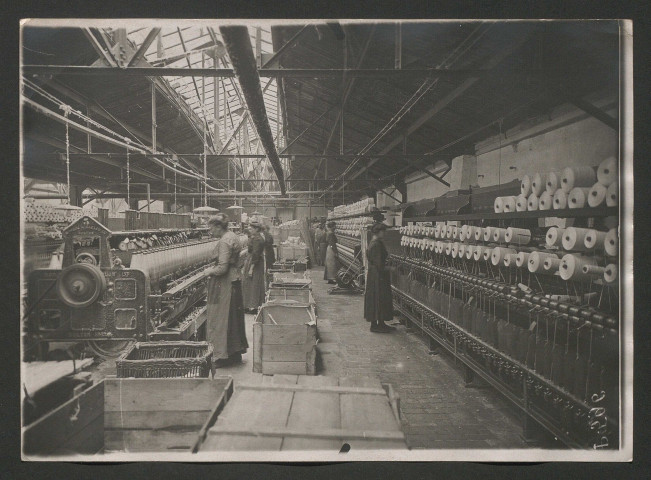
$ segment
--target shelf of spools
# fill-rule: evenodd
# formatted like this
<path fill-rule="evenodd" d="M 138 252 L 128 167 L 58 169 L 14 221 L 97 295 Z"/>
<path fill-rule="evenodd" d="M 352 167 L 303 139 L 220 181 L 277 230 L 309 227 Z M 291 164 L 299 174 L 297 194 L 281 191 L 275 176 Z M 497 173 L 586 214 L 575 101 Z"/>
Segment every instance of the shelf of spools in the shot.
<path fill-rule="evenodd" d="M 600 381 L 607 383 L 610 432 L 615 431 L 618 362 L 617 271 L 618 239 L 616 218 L 608 218 L 617 214 L 616 194 L 604 208 L 605 198 L 602 192 L 614 189 L 618 177 L 604 178 L 604 170 L 616 171 L 611 158 L 595 169 L 565 169 L 557 182 L 573 193 L 570 208 L 554 208 L 554 195 L 545 195 L 544 210 L 507 211 L 525 195 L 506 199 L 507 213 L 465 214 L 411 218 L 406 221 L 439 222 L 434 225 L 409 225 L 401 228 L 404 256 L 392 256 L 391 261 L 410 276 L 409 282 L 398 279 L 394 283 L 397 307 L 404 314 L 419 317 L 425 331 L 423 316 L 438 315 L 424 296 L 425 285 L 447 285 L 449 293 L 467 290 L 492 304 L 492 314 L 517 332 L 524 332 L 535 326 L 538 349 L 538 325 L 543 324 L 549 336 L 550 322 L 554 333 L 552 341 L 548 335 L 542 345 L 556 347 L 559 328 L 567 334 L 557 342 L 566 344 L 555 352 L 570 351 L 582 369 L 602 368 Z M 576 385 L 572 388 L 560 381 L 558 370 L 553 375 L 549 371 L 537 372 L 543 368 L 525 368 L 512 358 L 513 351 L 492 356 L 510 368 L 522 372 L 529 382 L 559 398 L 584 413 L 590 378 L 593 385 L 597 374 L 587 375 L 585 390 Z M 478 345 L 476 335 L 448 319 L 438 318 L 446 328 L 456 331 L 453 341 L 455 353 L 459 342 L 483 349 L 485 361 L 487 349 Z M 530 224 L 543 217 L 584 218 L 592 229 L 573 226 L 541 228 Z M 554 175 L 546 174 L 523 180 L 521 187 L 523 193 L 532 188 L 539 189 L 541 184 L 554 186 Z M 592 356 L 593 336 L 596 355 L 587 364 L 579 362 L 587 348 Z M 503 375 L 480 368 L 482 375 Z M 567 432 L 566 440 L 571 441 L 576 432 Z M 485 225 L 461 225 L 461 220 Z M 522 395 L 527 392 L 517 388 L 510 392 Z M 554 410 L 544 401 L 541 409 Z M 549 427 L 549 419 L 536 418 Z M 505 228 L 504 219 L 513 226 Z M 429 331 L 438 340 L 446 340 Z M 546 380 L 541 383 L 538 378 L 541 374 Z M 550 429 L 558 432 L 558 423 Z M 616 300 L 606 302 L 612 295 Z M 500 203 L 496 197 L 495 208 Z"/>

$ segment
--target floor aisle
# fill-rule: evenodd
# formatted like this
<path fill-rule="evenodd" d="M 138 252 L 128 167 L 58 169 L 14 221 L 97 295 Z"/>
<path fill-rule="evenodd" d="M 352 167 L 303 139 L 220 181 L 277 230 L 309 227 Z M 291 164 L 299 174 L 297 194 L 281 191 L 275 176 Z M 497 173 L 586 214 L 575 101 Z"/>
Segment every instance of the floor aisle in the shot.
<path fill-rule="evenodd" d="M 409 447 L 417 448 L 526 448 L 521 436 L 521 427 L 514 409 L 492 388 L 465 388 L 460 367 L 455 367 L 453 359 L 446 355 L 431 356 L 425 343 L 416 330 L 408 331 L 405 326 L 396 323 L 397 331 L 390 334 L 378 334 L 369 332 L 369 325 L 363 318 L 363 296 L 329 295 L 326 291 L 332 286 L 323 281 L 323 269 L 318 267 L 311 271 L 313 291 L 317 305 L 320 359 L 322 364 L 321 374 L 339 376 L 377 375 L 383 383 L 391 383 L 400 395 L 404 429 Z"/>

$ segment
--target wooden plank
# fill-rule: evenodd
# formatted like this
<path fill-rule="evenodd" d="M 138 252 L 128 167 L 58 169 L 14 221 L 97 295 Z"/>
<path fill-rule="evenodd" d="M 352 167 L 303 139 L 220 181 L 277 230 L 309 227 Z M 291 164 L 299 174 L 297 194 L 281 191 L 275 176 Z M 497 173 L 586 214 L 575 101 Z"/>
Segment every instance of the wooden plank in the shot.
<path fill-rule="evenodd" d="M 337 382 L 331 384 L 323 380 L 337 377 L 331 377 L 321 376 L 316 378 L 315 383 L 305 384 L 301 380 L 306 377 L 299 377 L 299 383 L 294 385 L 292 384 L 285 385 L 281 384 L 268 385 L 246 384 L 240 384 L 237 389 L 242 390 L 281 391 L 292 391 L 299 392 L 320 393 L 343 394 L 351 393 L 363 395 L 379 395 L 383 397 L 387 397 L 387 391 L 383 388 L 370 388 L 350 386 L 337 386 Z"/>
<path fill-rule="evenodd" d="M 392 411 L 387 397 L 349 393 L 340 396 L 341 419 L 342 429 L 353 431 L 390 431 L 401 432 L 401 428 Z M 403 440 L 384 441 L 380 442 L 372 439 L 365 440 L 352 437 L 343 439 L 351 446 L 351 450 L 360 449 L 393 448 L 402 449 L 407 447 L 402 436 Z M 372 388 L 383 388 L 377 378 L 363 377 L 345 377 L 340 379 L 340 386 L 348 386 Z"/>
<path fill-rule="evenodd" d="M 233 382 L 231 378 L 230 381 L 216 402 L 208 417 L 205 421 L 200 430 L 194 446 L 192 450 L 194 454 L 199 450 L 201 443 L 205 440 L 208 430 L 213 426 L 224 409 L 227 403 L 233 394 Z"/>
<path fill-rule="evenodd" d="M 307 354 L 306 349 L 304 345 L 264 345 L 262 351 L 262 362 L 275 361 L 298 362 L 306 362 Z M 311 350 L 315 346 L 312 346 Z"/>
<path fill-rule="evenodd" d="M 117 411 L 105 412 L 105 429 L 163 429 L 175 427 L 193 427 L 198 431 L 205 422 L 211 411 L 207 410 L 185 411 L 131 411 L 121 412 Z"/>
<path fill-rule="evenodd" d="M 96 453 L 97 437 L 102 438 L 102 429 L 97 430 L 94 421 L 99 418 L 103 421 L 104 384 L 100 383 L 91 387 L 27 427 L 23 429 L 23 450 L 25 454 L 36 455 L 51 454 L 56 451 L 77 449 L 77 453 Z M 74 437 L 87 428 L 91 430 L 89 434 L 95 441 L 80 445 L 73 441 Z"/>
<path fill-rule="evenodd" d="M 307 306 L 298 304 L 284 304 L 280 301 L 263 305 L 262 309 L 262 323 L 266 324 L 283 325 L 303 325 L 316 322 L 311 306 Z M 270 314 L 273 319 L 271 321 Z"/>
<path fill-rule="evenodd" d="M 286 374 L 307 375 L 307 364 L 305 361 L 299 362 L 279 362 L 264 362 L 262 366 L 262 373 L 266 375 L 282 374 Z"/>
<path fill-rule="evenodd" d="M 65 376 L 72 374 L 89 366 L 95 361 L 91 358 L 79 360 L 52 361 L 36 362 L 23 362 L 22 381 L 27 391 L 30 395 Z M 22 388 L 20 393 L 24 396 Z"/>
<path fill-rule="evenodd" d="M 382 431 L 378 430 L 366 430 L 360 431 L 335 428 L 295 428 L 295 429 L 284 427 L 277 428 L 267 427 L 255 427 L 252 429 L 245 429 L 241 427 L 221 425 L 213 427 L 212 432 L 227 437 L 233 436 L 235 437 L 244 436 L 278 438 L 296 438 L 303 442 L 307 441 L 312 442 L 316 439 L 323 439 L 335 441 L 337 445 L 341 445 L 341 437 L 349 440 L 360 440 L 366 442 L 389 441 L 393 443 L 396 441 L 403 441 L 404 447 L 404 434 L 399 430 Z M 292 450 L 288 448 L 282 450 Z"/>
<path fill-rule="evenodd" d="M 230 381 L 230 377 L 213 379 L 195 378 L 167 378 L 159 379 L 109 378 L 105 379 L 105 412 L 122 411 L 165 411 L 210 410 L 217 399 Z"/>
<path fill-rule="evenodd" d="M 106 430 L 104 438 L 105 442 L 104 451 L 108 453 L 117 451 L 124 452 L 154 452 L 177 451 L 190 451 L 196 442 L 198 428 L 185 431 L 153 430 Z"/>
<path fill-rule="evenodd" d="M 257 322 L 253 324 L 253 364 L 252 371 L 256 373 L 262 373 L 262 350 L 263 340 L 267 340 L 264 336 L 264 332 L 263 325 Z"/>
<path fill-rule="evenodd" d="M 252 437 L 248 435 L 221 435 L 218 429 L 222 427 L 240 428 L 244 430 L 253 430 L 256 426 L 275 427 L 282 427 L 286 425 L 293 398 L 293 392 L 262 392 L 246 390 L 236 390 L 234 397 L 228 404 L 226 408 L 216 423 L 209 431 L 200 451 L 279 451 L 282 443 L 282 438 L 276 437 Z"/>
<path fill-rule="evenodd" d="M 286 427 L 293 430 L 304 428 L 315 430 L 340 428 L 340 419 L 339 394 L 332 394 L 320 393 L 313 390 L 319 388 L 336 387 L 339 382 L 338 378 L 322 376 L 317 377 L 305 376 L 299 376 L 296 387 L 313 389 L 310 391 L 296 391 Z M 280 450 L 286 451 L 297 450 L 334 450 L 338 452 L 341 448 L 342 444 L 341 438 L 321 439 L 298 437 L 285 437 Z M 284 385 L 275 385 L 275 387 L 284 387 Z"/>
<path fill-rule="evenodd" d="M 102 452 L 104 447 L 104 423 L 103 416 L 101 414 L 80 431 L 69 438 L 65 445 L 57 447 L 53 453 L 59 455 L 77 455 L 81 453 L 92 454 L 97 454 Z"/>
<path fill-rule="evenodd" d="M 262 337 L 265 345 L 280 344 L 280 345 L 305 344 L 307 339 L 311 338 L 314 334 L 312 330 L 305 326 L 289 325 L 262 325 Z"/>

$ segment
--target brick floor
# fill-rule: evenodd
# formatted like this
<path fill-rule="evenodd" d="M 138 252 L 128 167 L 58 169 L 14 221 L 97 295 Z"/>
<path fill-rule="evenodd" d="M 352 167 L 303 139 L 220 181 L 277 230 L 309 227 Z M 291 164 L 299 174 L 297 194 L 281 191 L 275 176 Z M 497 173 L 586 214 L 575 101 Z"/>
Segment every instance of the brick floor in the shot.
<path fill-rule="evenodd" d="M 311 270 L 318 317 L 320 374 L 336 376 L 359 375 L 376 375 L 383 383 L 391 383 L 400 396 L 403 427 L 409 446 L 413 448 L 527 448 L 521 437 L 521 424 L 514 408 L 492 388 L 467 388 L 464 383 L 460 365 L 455 365 L 454 359 L 446 355 L 429 356 L 427 344 L 417 330 L 408 330 L 396 322 L 397 331 L 391 334 L 374 334 L 369 331 L 369 325 L 363 318 L 363 296 L 347 295 L 330 295 L 326 292 L 331 286 L 322 280 L 322 267 Z"/>

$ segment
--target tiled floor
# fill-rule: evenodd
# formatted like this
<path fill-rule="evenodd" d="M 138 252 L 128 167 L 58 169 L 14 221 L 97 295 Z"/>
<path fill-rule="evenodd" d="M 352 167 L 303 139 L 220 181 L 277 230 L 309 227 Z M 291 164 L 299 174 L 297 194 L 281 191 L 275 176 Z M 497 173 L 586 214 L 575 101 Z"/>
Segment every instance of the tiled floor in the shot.
<path fill-rule="evenodd" d="M 410 448 L 527 448 L 520 436 L 522 429 L 515 410 L 495 391 L 489 388 L 466 388 L 461 370 L 448 355 L 430 356 L 426 344 L 416 330 L 409 330 L 396 322 L 397 331 L 390 334 L 377 334 L 369 332 L 369 325 L 363 318 L 363 295 L 328 295 L 327 290 L 332 286 L 323 281 L 322 268 L 317 267 L 310 272 L 313 282 L 313 292 L 317 305 L 319 339 L 318 350 L 319 374 L 335 376 L 360 376 L 375 375 L 384 383 L 391 383 L 400 397 L 404 431 Z M 263 375 L 252 373 L 252 348 L 249 348 L 240 365 L 219 369 L 218 374 L 232 376 L 236 386 L 239 382 L 254 383 L 260 382 Z M 107 375 L 115 375 L 115 361 L 105 361 L 92 374 L 97 381 Z M 247 336 L 252 347 L 252 333 L 253 315 L 246 315 Z"/>

